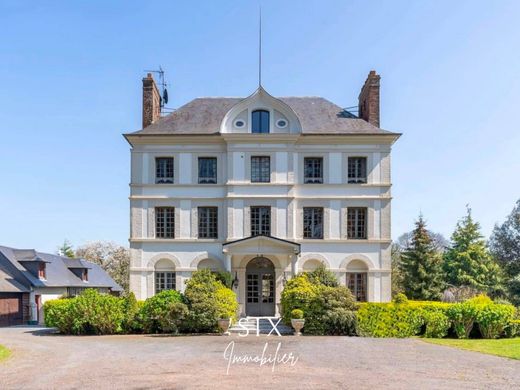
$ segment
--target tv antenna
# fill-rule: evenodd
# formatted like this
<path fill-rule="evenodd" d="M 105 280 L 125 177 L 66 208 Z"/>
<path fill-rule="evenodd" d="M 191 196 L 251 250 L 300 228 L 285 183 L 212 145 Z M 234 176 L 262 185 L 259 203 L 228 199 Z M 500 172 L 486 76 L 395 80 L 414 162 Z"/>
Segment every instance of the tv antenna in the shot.
<path fill-rule="evenodd" d="M 165 108 L 165 106 L 168 102 L 168 95 L 167 86 L 169 85 L 165 80 L 165 73 L 161 66 L 160 65 L 158 70 L 145 70 L 145 72 L 148 72 L 157 74 L 159 78 L 159 83 L 158 83 L 161 89 L 161 94 L 160 105 L 161 109 Z"/>

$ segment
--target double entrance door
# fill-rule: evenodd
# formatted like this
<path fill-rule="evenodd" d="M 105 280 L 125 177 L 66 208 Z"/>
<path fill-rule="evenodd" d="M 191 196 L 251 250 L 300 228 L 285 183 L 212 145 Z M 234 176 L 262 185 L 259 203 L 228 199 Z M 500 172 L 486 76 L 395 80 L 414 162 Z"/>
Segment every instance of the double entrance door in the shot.
<path fill-rule="evenodd" d="M 274 316 L 275 312 L 275 272 L 273 263 L 269 259 L 262 257 L 257 257 L 249 262 L 246 268 L 246 316 Z"/>

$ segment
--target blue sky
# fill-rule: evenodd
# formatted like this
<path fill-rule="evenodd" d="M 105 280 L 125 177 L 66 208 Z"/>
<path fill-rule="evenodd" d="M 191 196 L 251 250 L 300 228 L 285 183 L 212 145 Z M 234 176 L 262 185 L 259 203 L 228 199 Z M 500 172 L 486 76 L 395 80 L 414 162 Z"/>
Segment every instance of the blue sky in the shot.
<path fill-rule="evenodd" d="M 0 91 L 0 244 L 54 251 L 66 237 L 76 246 L 90 240 L 112 240 L 127 245 L 129 225 L 129 146 L 120 134 L 141 128 L 141 79 L 145 70 L 162 65 L 170 83 L 170 106 L 177 107 L 198 96 L 247 96 L 257 85 L 257 33 L 258 1 L 154 1 L 24 2 L 3 0 L 0 6 L 0 72 L 3 76 Z M 519 1 L 262 1 L 264 33 L 263 85 L 275 96 L 323 96 L 345 107 L 356 105 L 358 92 L 369 70 L 376 69 L 382 76 L 381 127 L 404 133 L 393 149 L 393 238 L 410 229 L 421 210 L 432 229 L 449 237 L 458 218 L 463 215 L 469 203 L 486 236 L 510 212 L 520 195 L 520 128 L 517 115 L 520 106 Z"/>

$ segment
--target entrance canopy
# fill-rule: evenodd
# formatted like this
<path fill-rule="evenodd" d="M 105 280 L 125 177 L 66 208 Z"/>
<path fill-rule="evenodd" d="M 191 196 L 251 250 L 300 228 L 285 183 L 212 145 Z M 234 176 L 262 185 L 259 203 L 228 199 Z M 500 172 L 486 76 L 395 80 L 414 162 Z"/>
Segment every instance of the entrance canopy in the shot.
<path fill-rule="evenodd" d="M 298 255 L 300 252 L 300 244 L 271 236 L 259 235 L 233 241 L 223 244 L 223 252 L 231 254 L 244 254 L 261 256 L 265 254 L 279 254 Z"/>

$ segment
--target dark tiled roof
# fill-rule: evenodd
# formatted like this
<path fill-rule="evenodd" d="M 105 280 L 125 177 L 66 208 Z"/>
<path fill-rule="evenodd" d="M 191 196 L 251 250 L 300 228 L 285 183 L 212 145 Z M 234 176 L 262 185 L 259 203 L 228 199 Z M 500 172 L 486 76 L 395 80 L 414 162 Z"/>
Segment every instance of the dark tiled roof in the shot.
<path fill-rule="evenodd" d="M 21 252 L 16 249 L 0 246 L 0 265 L 2 270 L 18 283 L 27 287 L 100 287 L 109 288 L 114 291 L 122 291 L 122 288 L 98 265 L 87 261 L 83 259 L 71 259 L 56 255 L 32 251 L 38 258 L 47 263 L 46 268 L 46 279 L 42 280 L 37 277 L 24 266 L 24 258 L 29 258 L 29 256 L 22 256 L 21 262 L 18 258 Z M 83 268 L 89 268 L 88 283 L 84 282 L 70 270 L 69 265 L 75 266 L 79 265 Z M 23 252 L 29 254 L 30 249 Z"/>
<path fill-rule="evenodd" d="M 228 111 L 236 104 L 245 99 L 235 98 L 215 97 L 217 98 L 196 98 L 170 114 L 161 118 L 151 125 L 142 130 L 132 133 L 138 135 L 164 135 L 168 134 L 181 135 L 199 134 L 206 135 L 219 133 L 222 120 Z M 331 102 L 321 97 L 281 97 L 280 100 L 289 105 L 299 118 L 303 134 L 394 134 L 370 124 Z"/>

